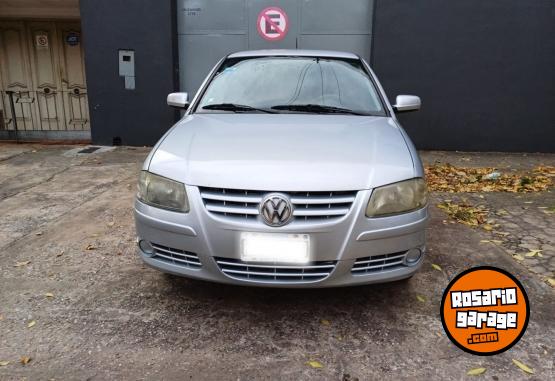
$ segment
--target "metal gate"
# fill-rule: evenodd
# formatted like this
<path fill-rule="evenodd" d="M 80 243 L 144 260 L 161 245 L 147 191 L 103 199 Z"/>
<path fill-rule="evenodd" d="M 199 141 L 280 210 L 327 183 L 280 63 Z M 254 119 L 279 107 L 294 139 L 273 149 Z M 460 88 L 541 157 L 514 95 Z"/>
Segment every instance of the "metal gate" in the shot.
<path fill-rule="evenodd" d="M 314 49 L 348 51 L 355 53 L 368 60 L 370 60 L 372 24 L 375 0 L 349 0 L 348 2 L 336 0 L 221 0 L 177 0 L 179 51 L 180 76 L 180 89 L 192 93 L 196 92 L 207 73 L 220 58 L 234 51 L 253 49 L 274 49 L 278 48 L 295 49 Z M 265 38 L 261 34 L 259 21 L 264 14 L 264 10 L 268 10 L 268 18 L 276 16 L 278 11 L 282 13 L 283 20 L 280 26 L 284 28 L 282 35 L 275 39 Z"/>
<path fill-rule="evenodd" d="M 76 22 L 34 22 L 0 21 L 0 139 L 21 140 L 53 139 L 90 140 L 90 127 L 82 48 L 80 38 L 80 25 Z"/>

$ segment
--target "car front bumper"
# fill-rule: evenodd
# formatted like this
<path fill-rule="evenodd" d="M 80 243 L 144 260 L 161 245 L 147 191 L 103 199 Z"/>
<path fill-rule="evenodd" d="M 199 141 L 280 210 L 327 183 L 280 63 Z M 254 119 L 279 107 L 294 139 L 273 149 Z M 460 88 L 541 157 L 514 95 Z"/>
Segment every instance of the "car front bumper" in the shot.
<path fill-rule="evenodd" d="M 396 216 L 376 218 L 367 218 L 364 213 L 372 191 L 368 190 L 359 191 L 348 214 L 338 220 L 319 222 L 294 222 L 279 228 L 270 227 L 259 221 L 240 221 L 227 219 L 210 213 L 205 209 L 198 187 L 186 186 L 191 209 L 189 213 L 178 213 L 153 207 L 135 200 L 135 219 L 138 243 L 143 239 L 158 248 L 154 255 L 137 250 L 146 264 L 161 271 L 192 278 L 237 285 L 253 285 L 271 287 L 334 287 L 386 282 L 411 277 L 421 266 L 425 252 L 425 230 L 428 220 L 427 208 Z M 242 232 L 305 234 L 310 236 L 313 269 L 297 269 L 298 266 L 264 265 L 241 262 L 239 250 L 239 239 Z M 419 260 L 409 265 L 403 258 L 410 249 L 420 250 L 422 254 Z M 272 272 L 285 273 L 285 277 L 272 277 Z M 315 276 L 322 268 L 329 272 Z M 302 272 L 300 276 L 292 276 L 291 272 Z M 238 270 L 230 273 L 225 268 Z"/>

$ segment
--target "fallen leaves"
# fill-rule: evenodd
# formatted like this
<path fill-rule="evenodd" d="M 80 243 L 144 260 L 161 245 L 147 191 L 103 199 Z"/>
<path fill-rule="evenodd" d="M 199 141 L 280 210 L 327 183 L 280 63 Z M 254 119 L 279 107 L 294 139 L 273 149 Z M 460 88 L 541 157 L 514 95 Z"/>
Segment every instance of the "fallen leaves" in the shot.
<path fill-rule="evenodd" d="M 449 201 L 445 201 L 437 205 L 440 209 L 444 210 L 450 217 L 461 223 L 472 227 L 476 227 L 482 225 L 486 223 L 487 209 L 482 206 L 474 206 L 465 202 L 459 204 Z"/>
<path fill-rule="evenodd" d="M 442 269 L 439 265 L 435 264 L 432 263 L 431 265 L 433 269 L 437 270 L 438 271 L 442 271 Z"/>
<path fill-rule="evenodd" d="M 525 254 L 526 257 L 536 257 L 534 256 L 542 257 L 542 253 L 541 255 L 542 250 L 536 249 L 534 249 Z"/>
<path fill-rule="evenodd" d="M 526 373 L 530 374 L 534 374 L 534 370 L 518 360 L 514 359 L 512 359 L 512 362 L 519 368 Z"/>
<path fill-rule="evenodd" d="M 27 356 L 22 356 L 20 359 L 21 364 L 26 365 L 32 360 L 32 358 Z"/>
<path fill-rule="evenodd" d="M 525 258 L 519 254 L 515 254 L 514 256 L 513 254 L 513 258 L 519 261 L 523 261 Z"/>
<path fill-rule="evenodd" d="M 493 230 L 493 226 L 489 224 L 484 224 L 482 227 L 483 229 L 487 231 L 491 231 Z"/>
<path fill-rule="evenodd" d="M 552 178 L 555 167 L 545 166 L 536 167 L 532 172 L 522 173 L 500 173 L 494 168 L 482 168 L 456 167 L 448 163 L 442 164 L 429 165 L 425 167 L 426 177 L 429 190 L 454 193 L 469 192 L 534 192 L 543 191 L 552 185 Z"/>
<path fill-rule="evenodd" d="M 496 244 L 500 244 L 504 241 L 498 240 L 493 239 L 491 240 L 480 240 L 480 243 L 489 243 Z"/>
<path fill-rule="evenodd" d="M 555 287 L 555 279 L 553 278 L 547 278 L 547 282 L 553 287 Z"/>
<path fill-rule="evenodd" d="M 426 298 L 425 297 L 421 295 L 417 295 L 416 297 L 419 302 L 424 303 L 426 302 Z"/>
<path fill-rule="evenodd" d="M 32 320 L 34 321 L 30 321 L 27 325 L 28 328 L 31 328 L 36 325 L 36 321 Z"/>
<path fill-rule="evenodd" d="M 27 265 L 31 263 L 30 259 L 25 261 L 18 262 L 13 266 L 16 267 L 22 267 Z"/>
<path fill-rule="evenodd" d="M 53 298 L 54 296 L 54 294 L 50 292 L 48 292 L 44 294 L 47 298 Z"/>
<path fill-rule="evenodd" d="M 330 326 L 330 324 L 331 324 L 329 320 L 323 319 L 322 320 L 321 318 L 320 323 L 325 326 Z"/>
<path fill-rule="evenodd" d="M 85 250 L 89 250 L 88 251 L 97 249 L 96 245 L 95 247 L 94 244 L 88 244 L 85 248 Z"/>
<path fill-rule="evenodd" d="M 555 177 L 555 166 L 548 166 L 540 165 L 533 170 L 536 172 L 541 173 L 546 176 L 551 177 Z"/>
<path fill-rule="evenodd" d="M 478 376 L 483 374 L 486 372 L 486 368 L 480 367 L 481 368 L 476 368 L 472 369 L 467 372 L 467 375 L 472 376 Z"/>
<path fill-rule="evenodd" d="M 312 360 L 305 363 L 311 367 L 316 369 L 323 368 L 323 364 L 318 361 L 314 360 Z"/>
<path fill-rule="evenodd" d="M 9 363 L 10 365 L 10 361 L 0 361 L 0 367 L 3 367 L 8 365 Z"/>
<path fill-rule="evenodd" d="M 56 253 L 56 257 L 60 257 L 64 255 L 65 252 L 63 250 L 57 254 Z"/>

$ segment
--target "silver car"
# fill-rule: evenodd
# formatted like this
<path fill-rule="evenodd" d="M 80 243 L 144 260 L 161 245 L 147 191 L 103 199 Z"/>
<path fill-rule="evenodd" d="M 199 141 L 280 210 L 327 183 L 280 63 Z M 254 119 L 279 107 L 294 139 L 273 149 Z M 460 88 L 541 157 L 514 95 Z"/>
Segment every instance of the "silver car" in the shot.
<path fill-rule="evenodd" d="M 235 53 L 223 58 L 208 75 L 190 104 L 186 93 L 173 93 L 168 96 L 168 105 L 185 109 L 183 118 L 162 137 L 147 158 L 140 174 L 135 210 L 139 254 L 148 265 L 165 272 L 193 278 L 231 284 L 279 287 L 334 287 L 407 279 L 415 273 L 422 263 L 425 250 L 425 229 L 428 220 L 427 193 L 422 165 L 416 150 L 394 114 L 420 109 L 420 98 L 401 94 L 391 106 L 376 77 L 366 62 L 354 54 L 328 51 L 268 50 Z"/>

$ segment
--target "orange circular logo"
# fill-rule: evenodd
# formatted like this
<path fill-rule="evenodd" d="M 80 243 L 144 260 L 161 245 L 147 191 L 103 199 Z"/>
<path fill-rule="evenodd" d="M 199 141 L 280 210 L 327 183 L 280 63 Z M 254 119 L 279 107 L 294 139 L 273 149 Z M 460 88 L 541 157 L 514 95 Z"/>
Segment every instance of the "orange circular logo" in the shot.
<path fill-rule="evenodd" d="M 519 341 L 527 327 L 530 313 L 528 297 L 522 285 L 515 277 L 504 270 L 494 267 L 484 266 L 469 269 L 456 276 L 450 283 L 444 292 L 441 305 L 441 318 L 444 329 L 448 337 L 460 348 L 467 352 L 478 355 L 493 355 L 506 351 Z"/>

